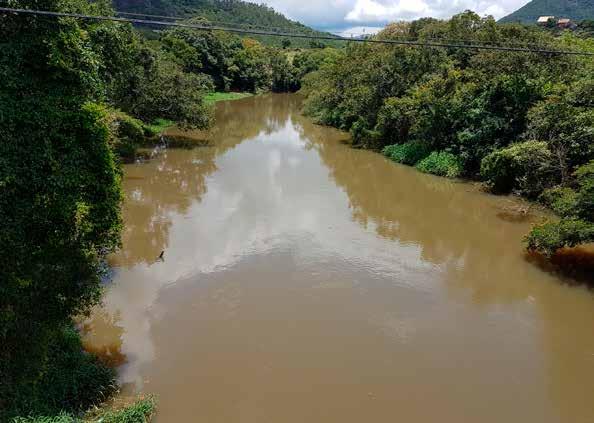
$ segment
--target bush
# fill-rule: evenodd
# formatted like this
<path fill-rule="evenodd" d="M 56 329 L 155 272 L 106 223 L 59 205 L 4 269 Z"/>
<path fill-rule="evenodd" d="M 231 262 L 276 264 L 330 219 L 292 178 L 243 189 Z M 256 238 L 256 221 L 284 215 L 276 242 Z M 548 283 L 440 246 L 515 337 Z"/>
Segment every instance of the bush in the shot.
<path fill-rule="evenodd" d="M 577 215 L 582 218 L 590 221 L 594 221 L 594 161 L 591 162 L 577 169 L 575 173 L 579 188 L 577 198 Z"/>
<path fill-rule="evenodd" d="M 565 247 L 573 247 L 577 245 L 594 241 L 594 224 L 586 221 L 574 218 L 564 219 L 559 222 L 548 222 L 544 224 L 535 226 L 526 237 L 525 241 L 529 250 L 542 252 L 550 256 L 555 253 L 558 249 Z"/>
<path fill-rule="evenodd" d="M 428 156 L 419 162 L 416 166 L 417 169 L 423 172 L 451 178 L 459 177 L 462 173 L 462 165 L 457 156 L 447 152 L 433 152 Z"/>
<path fill-rule="evenodd" d="M 554 212 L 563 217 L 568 217 L 574 215 L 577 205 L 578 194 L 573 189 L 565 187 L 555 187 L 546 190 L 540 195 L 539 200 L 545 205 L 553 210 Z"/>
<path fill-rule="evenodd" d="M 114 371 L 100 363 L 96 357 L 83 351 L 80 335 L 74 327 L 69 326 L 62 329 L 56 333 L 52 343 L 48 347 L 47 367 L 39 382 L 13 387 L 13 394 L 9 400 L 10 408 L 7 415 L 55 415 L 61 412 L 67 412 L 78 413 L 102 402 L 116 390 Z M 55 420 L 61 423 L 69 420 Z M 44 422 L 44 420 L 31 420 L 37 422 Z M 53 423 L 54 420 L 46 420 Z"/>
<path fill-rule="evenodd" d="M 545 142 L 537 141 L 526 141 L 528 142 L 517 143 L 491 153 L 484 158 L 481 163 L 481 175 L 495 193 L 506 193 L 516 190 L 521 194 L 534 198 L 540 194 L 544 189 L 554 184 L 556 177 L 553 164 L 554 159 Z"/>
<path fill-rule="evenodd" d="M 385 147 L 382 152 L 385 156 L 396 162 L 408 165 L 414 165 L 428 156 L 431 152 L 428 145 L 418 141 L 408 142 L 409 143 L 390 145 Z"/>
<path fill-rule="evenodd" d="M 131 161 L 135 158 L 137 148 L 144 142 L 145 136 L 145 130 L 144 125 L 141 121 L 130 116 L 122 112 L 116 111 L 112 111 L 109 117 L 110 121 L 111 141 L 113 149 L 117 156 L 126 161 Z"/>

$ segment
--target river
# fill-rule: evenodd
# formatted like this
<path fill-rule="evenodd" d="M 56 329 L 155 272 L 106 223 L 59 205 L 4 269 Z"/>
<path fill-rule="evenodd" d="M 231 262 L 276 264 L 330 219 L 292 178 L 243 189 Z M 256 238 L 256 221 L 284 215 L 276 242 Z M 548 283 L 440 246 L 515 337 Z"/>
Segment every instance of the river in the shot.
<path fill-rule="evenodd" d="M 158 400 L 157 422 L 253 423 L 470 422 L 594 423 L 594 294 L 583 287 L 570 286 L 526 259 L 521 242 L 538 213 L 515 219 L 510 211 L 526 206 L 514 198 L 489 196 L 473 185 L 431 176 L 393 163 L 376 153 L 349 148 L 346 133 L 314 125 L 300 114 L 298 95 L 264 95 L 216 105 L 217 125 L 208 133 L 185 134 L 200 146 L 193 148 L 168 148 L 146 162 L 126 165 L 123 248 L 109 260 L 114 272 L 102 306 L 85 325 L 87 344 L 117 364 L 124 391 L 154 393 Z"/>

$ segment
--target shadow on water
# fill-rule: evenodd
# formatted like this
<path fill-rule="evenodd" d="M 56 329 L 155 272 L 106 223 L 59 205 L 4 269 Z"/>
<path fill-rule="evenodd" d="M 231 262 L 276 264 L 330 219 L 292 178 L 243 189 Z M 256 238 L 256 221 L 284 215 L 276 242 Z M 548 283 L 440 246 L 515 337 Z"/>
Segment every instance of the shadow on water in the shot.
<path fill-rule="evenodd" d="M 556 252 L 551 258 L 536 252 L 526 252 L 525 256 L 527 261 L 533 264 L 545 272 L 552 274 L 558 277 L 561 282 L 571 286 L 584 285 L 594 290 L 594 250 L 591 245 L 586 247 L 566 248 Z"/>

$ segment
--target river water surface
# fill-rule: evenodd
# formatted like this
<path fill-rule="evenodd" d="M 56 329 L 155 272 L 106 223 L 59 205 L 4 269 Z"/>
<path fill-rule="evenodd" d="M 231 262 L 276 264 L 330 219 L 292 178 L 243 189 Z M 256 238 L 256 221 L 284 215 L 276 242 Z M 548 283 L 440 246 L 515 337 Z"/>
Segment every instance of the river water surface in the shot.
<path fill-rule="evenodd" d="M 269 95 L 217 104 L 217 125 L 207 134 L 186 134 L 197 139 L 198 148 L 165 150 L 148 161 L 126 166 L 123 249 L 110 259 L 115 273 L 102 306 L 86 325 L 88 346 L 103 352 L 117 364 L 124 391 L 154 393 L 159 400 L 157 422 L 254 423 L 532 422 L 594 423 L 594 295 L 584 288 L 569 286 L 525 259 L 521 241 L 534 219 L 510 219 L 510 211 L 522 206 L 517 200 L 486 195 L 471 185 L 430 176 L 390 162 L 377 153 L 348 148 L 345 133 L 315 125 L 300 115 L 298 95 Z M 165 250 L 163 262 L 156 259 Z"/>

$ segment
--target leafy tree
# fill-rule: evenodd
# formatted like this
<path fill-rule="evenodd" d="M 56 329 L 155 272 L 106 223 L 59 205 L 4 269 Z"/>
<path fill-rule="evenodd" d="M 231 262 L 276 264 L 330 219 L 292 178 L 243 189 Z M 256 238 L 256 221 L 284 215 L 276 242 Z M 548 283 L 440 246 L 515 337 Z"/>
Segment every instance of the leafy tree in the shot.
<path fill-rule="evenodd" d="M 296 69 L 290 64 L 286 55 L 279 52 L 269 51 L 269 59 L 271 63 L 272 81 L 272 90 L 278 92 L 286 92 L 297 91 L 299 88 L 299 81 L 296 75 Z"/>
<path fill-rule="evenodd" d="M 242 48 L 238 50 L 234 56 L 234 86 L 243 91 L 255 92 L 269 90 L 272 85 L 272 70 L 268 56 L 268 52 L 265 47 L 256 40 L 248 39 L 243 39 L 241 44 Z"/>
<path fill-rule="evenodd" d="M 580 80 L 571 86 L 562 86 L 557 88 L 556 92 L 537 104 L 528 113 L 528 125 L 524 137 L 546 141 L 556 158 L 563 182 L 568 182 L 572 171 L 578 166 L 586 163 L 590 158 L 594 157 L 594 110 L 592 103 L 594 84 L 591 80 Z"/>
<path fill-rule="evenodd" d="M 0 95 L 0 216 L 6 228 L 0 232 L 0 395 L 5 406 L 14 403 L 19 390 L 36 386 L 47 369 L 51 342 L 69 322 L 70 316 L 83 313 L 100 298 L 101 257 L 118 246 L 121 223 L 120 212 L 120 173 L 109 145 L 109 131 L 105 109 L 96 103 L 104 98 L 105 87 L 102 80 L 101 58 L 95 49 L 89 35 L 98 24 L 86 24 L 73 19 L 5 15 L 0 26 L 0 77 L 4 83 Z M 36 8 L 56 11 L 93 13 L 104 5 L 83 1 L 42 0 L 35 3 Z M 11 0 L 10 7 L 30 7 L 27 0 Z"/>
<path fill-rule="evenodd" d="M 210 111 L 203 98 L 206 92 L 214 90 L 210 78 L 204 75 L 183 72 L 178 65 L 155 53 L 146 70 L 135 77 L 135 84 L 131 85 L 128 91 L 122 93 L 120 97 L 114 104 L 130 115 L 149 122 L 157 118 L 163 118 L 176 121 L 182 125 L 201 128 L 205 128 L 210 124 L 211 118 Z"/>
<path fill-rule="evenodd" d="M 514 144 L 500 150 L 495 151 L 484 158 L 481 165 L 481 175 L 494 191 L 500 193 L 506 193 L 515 190 L 529 197 L 536 197 L 546 188 L 554 185 L 555 179 L 554 157 L 544 141 L 528 141 Z"/>

